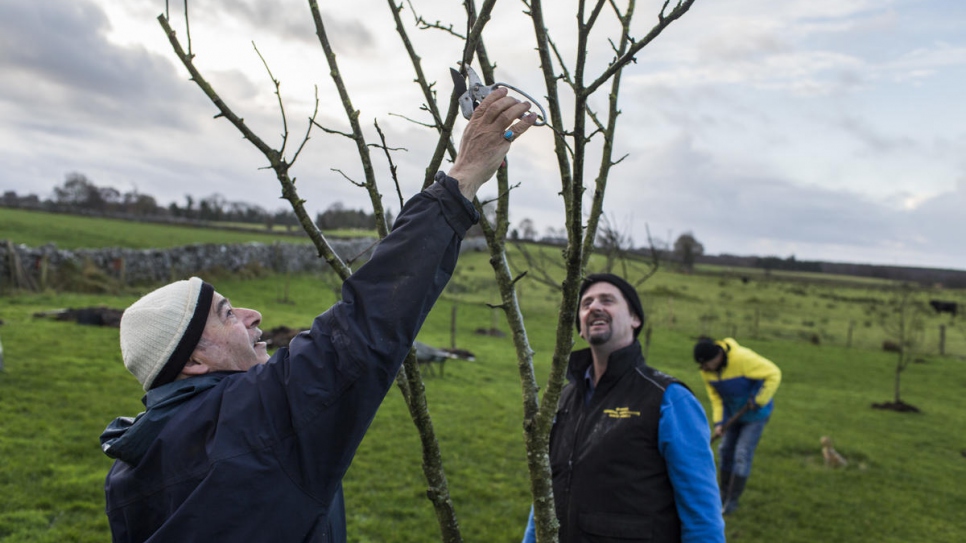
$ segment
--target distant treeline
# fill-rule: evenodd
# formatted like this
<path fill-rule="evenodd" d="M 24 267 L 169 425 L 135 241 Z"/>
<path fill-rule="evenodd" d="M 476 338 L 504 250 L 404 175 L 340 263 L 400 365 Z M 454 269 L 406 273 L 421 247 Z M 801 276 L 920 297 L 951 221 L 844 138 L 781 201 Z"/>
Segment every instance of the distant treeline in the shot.
<path fill-rule="evenodd" d="M 179 222 L 227 222 L 247 224 L 272 230 L 277 226 L 283 226 L 290 230 L 299 230 L 298 218 L 290 208 L 280 208 L 271 212 L 260 206 L 244 202 L 231 202 L 218 193 L 200 199 L 187 194 L 183 205 L 173 202 L 166 206 L 159 205 L 153 196 L 141 193 L 136 190 L 123 193 L 112 187 L 98 187 L 83 174 L 73 173 L 67 175 L 63 185 L 54 188 L 52 196 L 44 200 L 34 194 L 19 195 L 14 191 L 5 191 L 0 199 L 0 205 L 13 208 L 44 210 L 54 212 L 109 216 L 128 216 L 134 218 Z M 360 210 L 347 210 L 339 201 L 325 211 L 316 215 L 316 223 L 322 230 L 343 229 L 375 230 L 375 216 Z"/>
<path fill-rule="evenodd" d="M 51 198 L 44 200 L 33 194 L 19 195 L 13 191 L 6 191 L 0 198 L 0 206 L 151 221 L 181 223 L 202 222 L 208 224 L 215 222 L 247 224 L 272 230 L 279 224 L 296 233 L 302 233 L 294 212 L 287 208 L 269 211 L 259 206 L 244 202 L 228 202 L 220 193 L 199 199 L 186 194 L 184 206 L 175 202 L 160 207 L 154 197 L 134 191 L 123 193 L 111 187 L 98 187 L 81 173 L 67 174 L 64 184 L 55 188 Z M 966 288 L 966 271 L 863 264 L 846 264 L 798 260 L 793 256 L 784 259 L 774 256 L 705 255 L 703 246 L 688 232 L 679 237 L 672 247 L 655 247 L 660 256 L 660 260 L 680 265 L 682 269 L 691 270 L 695 263 L 773 270 L 823 273 L 915 282 L 925 286 L 941 285 L 950 288 Z M 325 211 L 316 215 L 315 223 L 322 230 L 349 229 L 376 230 L 375 216 L 362 210 L 347 210 L 341 202 L 335 202 Z M 530 219 L 524 219 L 511 235 L 513 239 L 556 245 L 566 245 L 565 232 L 548 228 L 548 235 L 538 240 L 536 230 Z M 598 239 L 597 248 L 606 252 L 608 247 L 624 247 L 624 233 L 604 225 Z M 628 251 L 647 258 L 652 249 L 639 248 Z M 387 212 L 387 223 L 392 225 L 393 217 Z M 470 235 L 478 234 L 478 227 Z"/>
<path fill-rule="evenodd" d="M 722 266 L 753 268 L 772 270 L 812 272 L 828 274 L 912 282 L 928 287 L 940 285 L 947 288 L 966 288 L 966 271 L 945 269 L 862 264 L 838 263 L 796 260 L 794 256 L 788 258 L 726 255 L 705 255 L 698 257 L 697 262 Z"/>

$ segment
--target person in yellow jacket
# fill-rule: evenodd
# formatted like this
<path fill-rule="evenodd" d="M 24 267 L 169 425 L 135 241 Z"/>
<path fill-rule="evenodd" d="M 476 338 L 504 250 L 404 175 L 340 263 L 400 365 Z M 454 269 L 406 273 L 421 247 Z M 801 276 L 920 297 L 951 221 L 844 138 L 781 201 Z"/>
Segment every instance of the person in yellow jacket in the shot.
<path fill-rule="evenodd" d="M 738 502 L 750 475 L 754 453 L 764 429 L 774 409 L 774 396 L 781 382 L 781 370 L 772 362 L 748 348 L 740 346 L 732 337 L 718 341 L 704 337 L 699 340 L 694 347 L 694 359 L 700 366 L 700 372 L 712 404 L 713 438 L 724 437 L 719 447 L 720 481 L 723 514 L 728 515 L 738 507 Z"/>

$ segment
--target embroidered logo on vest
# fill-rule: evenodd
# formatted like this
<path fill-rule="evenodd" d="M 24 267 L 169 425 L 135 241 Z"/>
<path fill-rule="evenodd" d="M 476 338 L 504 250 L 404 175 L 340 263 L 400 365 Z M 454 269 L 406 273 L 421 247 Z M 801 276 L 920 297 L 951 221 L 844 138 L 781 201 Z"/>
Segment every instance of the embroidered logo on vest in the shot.
<path fill-rule="evenodd" d="M 605 414 L 612 418 L 616 418 L 620 419 L 629 418 L 633 416 L 640 416 L 640 411 L 631 411 L 626 407 L 619 407 L 614 409 L 604 409 Z"/>

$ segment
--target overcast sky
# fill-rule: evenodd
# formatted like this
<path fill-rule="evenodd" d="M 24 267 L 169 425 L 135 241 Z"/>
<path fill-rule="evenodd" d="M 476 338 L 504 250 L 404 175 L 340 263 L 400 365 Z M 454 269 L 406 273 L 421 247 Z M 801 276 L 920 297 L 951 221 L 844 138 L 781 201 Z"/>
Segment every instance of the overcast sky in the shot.
<path fill-rule="evenodd" d="M 615 156 L 628 155 L 612 172 L 604 210 L 639 245 L 646 243 L 645 226 L 661 241 L 691 231 L 709 254 L 793 256 L 799 259 L 966 269 L 966 106 L 966 2 L 946 0 L 696 0 L 692 10 L 640 53 L 624 76 Z M 155 17 L 166 9 L 164 0 L 5 0 L 0 3 L 0 137 L 1 189 L 48 197 L 70 172 L 84 173 L 94 184 L 153 195 L 162 204 L 215 194 L 275 210 L 287 205 L 264 158 L 215 110 L 180 65 Z M 192 45 L 198 66 L 224 100 L 265 140 L 277 146 L 283 129 L 273 88 L 253 41 L 280 82 L 290 130 L 289 158 L 304 132 L 318 86 L 321 124 L 348 132 L 344 114 L 314 31 L 307 1 L 195 0 L 189 4 Z M 407 196 L 417 190 L 436 139 L 432 132 L 403 118 L 427 121 L 408 57 L 403 54 L 386 1 L 321 2 L 343 76 L 371 142 L 378 142 L 372 120 L 378 120 L 391 146 L 406 148 L 394 155 Z M 541 233 L 561 222 L 563 204 L 549 129 L 534 129 L 514 144 L 510 157 L 513 180 L 522 184 L 512 196 L 511 222 L 534 219 Z M 366 194 L 332 170 L 362 178 L 353 146 L 347 139 L 316 131 L 295 167 L 299 190 L 313 214 L 337 202 L 356 209 L 366 206 Z M 484 36 L 499 79 L 542 98 L 546 94 L 538 67 L 531 24 L 520 1 L 501 0 Z M 443 32 L 410 30 L 427 74 L 441 93 L 451 92 L 448 70 L 461 55 L 461 43 Z M 575 1 L 553 0 L 547 26 L 572 68 Z M 461 1 L 411 0 L 419 15 L 460 29 Z M 662 0 L 638 1 L 636 35 L 644 34 L 656 19 Z M 596 71 L 612 56 L 603 31 L 587 47 Z M 374 153 L 387 206 L 399 210 L 382 153 Z M 173 26 L 184 41 L 183 1 L 171 2 Z M 603 111 L 607 96 L 600 94 L 592 104 Z M 403 20 L 414 21 L 407 2 Z"/>

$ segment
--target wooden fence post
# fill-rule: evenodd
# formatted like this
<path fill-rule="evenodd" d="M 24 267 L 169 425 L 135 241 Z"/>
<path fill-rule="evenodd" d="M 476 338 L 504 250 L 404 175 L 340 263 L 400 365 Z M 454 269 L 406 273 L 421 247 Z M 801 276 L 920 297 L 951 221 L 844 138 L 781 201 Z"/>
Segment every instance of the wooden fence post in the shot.
<path fill-rule="evenodd" d="M 939 355 L 945 355 L 946 331 L 946 324 L 940 324 L 939 329 L 940 334 L 939 345 Z"/>
<path fill-rule="evenodd" d="M 450 346 L 452 349 L 456 349 L 456 336 L 457 324 L 456 326 L 458 305 L 455 301 L 452 306 L 451 313 L 451 318 L 450 335 L 451 337 Z"/>

